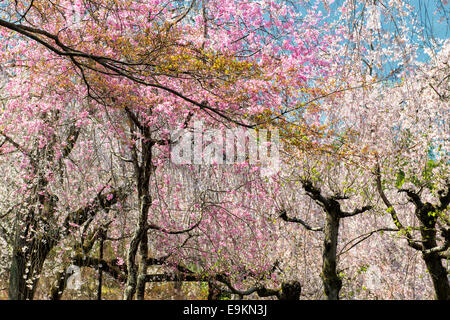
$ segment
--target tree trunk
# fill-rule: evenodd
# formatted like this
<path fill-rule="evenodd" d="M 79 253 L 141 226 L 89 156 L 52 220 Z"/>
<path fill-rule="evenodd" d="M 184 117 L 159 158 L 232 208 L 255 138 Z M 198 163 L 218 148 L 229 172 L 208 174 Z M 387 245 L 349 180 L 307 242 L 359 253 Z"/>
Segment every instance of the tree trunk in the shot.
<path fill-rule="evenodd" d="M 428 270 L 432 279 L 434 289 L 435 293 L 435 299 L 440 300 L 450 300 L 450 289 L 447 271 L 444 267 L 442 263 L 442 259 L 435 253 L 427 255 L 423 255 L 423 258 L 426 264 Z"/>
<path fill-rule="evenodd" d="M 143 125 L 138 119 L 128 108 L 125 109 L 132 124 L 130 127 L 130 132 L 133 137 L 135 128 L 139 128 L 140 132 L 144 138 L 141 141 L 142 145 L 139 158 L 136 146 L 133 146 L 132 153 L 132 160 L 134 168 L 134 176 L 136 180 L 137 190 L 138 194 L 139 210 L 138 224 L 128 250 L 127 259 L 127 264 L 128 272 L 126 286 L 123 299 L 127 300 L 132 300 L 138 289 L 138 299 L 144 299 L 145 289 L 145 282 L 143 279 L 147 270 L 146 260 L 148 247 L 147 229 L 148 223 L 148 213 L 152 203 L 152 199 L 150 193 L 150 178 L 153 169 L 152 156 L 152 148 L 154 143 L 151 137 L 151 133 L 148 128 Z M 138 249 L 140 249 L 142 259 L 140 264 L 141 268 L 138 268 L 136 261 Z"/>
<path fill-rule="evenodd" d="M 332 211 L 326 213 L 326 217 L 324 229 L 323 258 L 323 263 L 321 277 L 324 285 L 325 293 L 327 300 L 339 300 L 339 293 L 342 286 L 342 280 L 337 276 L 336 265 L 337 265 L 336 258 L 338 236 L 339 224 L 339 216 L 337 212 L 330 212 Z"/>
<path fill-rule="evenodd" d="M 27 242 L 19 242 L 20 245 L 16 245 L 13 251 L 11 266 L 10 271 L 8 296 L 10 300 L 32 300 L 37 286 L 40 274 L 41 274 L 44 262 L 51 248 L 48 242 L 38 241 L 33 241 L 27 245 L 31 246 L 23 253 L 22 249 Z"/>
<path fill-rule="evenodd" d="M 17 248 L 14 248 L 13 253 L 11 266 L 10 270 L 9 285 L 9 290 L 8 294 L 10 300 L 21 300 L 32 299 L 33 295 L 30 291 L 26 284 L 25 273 L 26 265 L 27 261 L 23 253 L 19 252 Z"/>
<path fill-rule="evenodd" d="M 40 220 L 41 224 L 44 224 L 44 230 L 38 233 L 33 230 L 39 230 L 38 223 L 34 217 L 34 211 L 30 210 L 26 217 L 16 216 L 17 222 L 21 219 L 25 219 L 23 227 L 15 226 L 15 237 L 10 272 L 8 294 L 9 300 L 32 300 L 38 283 L 39 277 L 42 271 L 43 265 L 48 254 L 56 243 L 53 237 L 55 236 L 51 226 L 44 220 Z"/>
<path fill-rule="evenodd" d="M 136 292 L 138 283 L 139 281 L 140 291 L 141 298 L 143 293 L 142 288 L 143 287 L 145 291 L 145 281 L 143 284 L 138 280 L 138 276 L 139 270 L 136 262 L 136 258 L 139 247 L 139 245 L 144 238 L 146 239 L 147 228 L 147 218 L 149 209 L 151 205 L 151 199 L 149 195 L 140 197 L 140 214 L 137 228 L 131 241 L 127 256 L 127 266 L 128 270 L 127 281 L 126 287 L 124 295 L 124 300 L 132 300 Z"/>
<path fill-rule="evenodd" d="M 128 249 L 127 260 L 127 271 L 128 271 L 126 285 L 123 300 L 132 300 L 136 292 L 137 281 L 138 273 L 138 268 L 136 264 L 136 256 L 138 248 L 142 235 L 142 231 L 139 227 L 136 231 L 130 244 L 130 248 Z"/>
<path fill-rule="evenodd" d="M 423 254 L 422 256 L 432 279 L 432 281 L 435 293 L 435 299 L 440 300 L 450 300 L 450 288 L 447 271 L 442 262 L 442 258 L 436 253 L 432 253 L 428 254 Z M 421 236 L 423 243 L 424 249 L 427 250 L 431 249 L 437 246 L 436 233 L 436 217 L 430 213 L 432 212 L 429 206 L 419 207 L 416 211 L 416 215 L 422 224 L 421 229 Z"/>
<path fill-rule="evenodd" d="M 140 245 L 140 250 L 141 259 L 139 267 L 139 274 L 142 275 L 146 275 L 148 267 L 147 265 L 148 251 L 148 233 L 144 231 Z M 145 292 L 146 282 L 143 277 L 138 277 L 137 282 L 137 300 L 145 300 Z"/>

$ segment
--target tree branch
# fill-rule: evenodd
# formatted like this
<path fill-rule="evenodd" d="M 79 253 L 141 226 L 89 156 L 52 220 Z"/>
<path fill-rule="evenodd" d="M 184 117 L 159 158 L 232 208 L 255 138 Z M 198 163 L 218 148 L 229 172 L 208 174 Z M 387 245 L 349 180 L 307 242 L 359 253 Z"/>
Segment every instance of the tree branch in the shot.
<path fill-rule="evenodd" d="M 311 181 L 307 180 L 301 180 L 302 184 L 305 190 L 312 199 L 314 200 L 323 207 L 328 207 L 329 205 L 329 199 L 328 199 L 322 195 L 319 189 L 315 187 L 314 186 Z"/>
<path fill-rule="evenodd" d="M 230 122 L 234 123 L 240 126 L 248 128 L 253 128 L 256 127 L 231 118 L 222 112 L 216 109 L 211 107 L 206 103 L 201 103 L 192 99 L 180 92 L 169 87 L 164 86 L 160 84 L 146 81 L 136 76 L 135 71 L 123 69 L 117 66 L 128 66 L 133 65 L 123 61 L 117 60 L 107 57 L 93 55 L 82 52 L 69 47 L 63 44 L 57 36 L 43 30 L 18 24 L 14 24 L 0 18 L 0 26 L 1 26 L 19 33 L 41 44 L 54 53 L 60 56 L 72 58 L 72 62 L 74 62 L 73 58 L 78 57 L 89 59 L 99 64 L 107 70 L 112 71 L 115 75 L 124 77 L 134 82 L 145 86 L 157 88 L 172 94 L 193 105 L 198 107 L 202 110 L 207 110 Z M 40 37 L 38 36 L 43 36 L 54 41 L 57 47 L 54 46 Z M 87 68 L 97 72 L 101 72 L 100 70 L 86 65 L 83 65 Z M 77 67 L 82 67 L 79 63 Z"/>
<path fill-rule="evenodd" d="M 323 231 L 323 227 L 312 227 L 307 223 L 301 219 L 297 218 L 292 218 L 287 216 L 286 210 L 282 209 L 284 210 L 281 210 L 279 217 L 283 220 L 287 222 L 298 223 L 305 227 L 307 230 L 314 231 Z"/>
<path fill-rule="evenodd" d="M 407 194 L 407 195 L 419 210 L 425 206 L 421 200 L 419 195 L 413 191 L 408 189 L 399 189 L 398 192 L 403 192 Z"/>
<path fill-rule="evenodd" d="M 127 278 L 126 269 L 121 269 L 124 268 L 116 264 L 117 260 L 116 259 L 109 261 L 88 256 L 81 254 L 77 254 L 72 258 L 74 265 L 81 267 L 86 267 L 99 268 L 103 271 L 111 275 L 115 279 L 121 282 L 125 282 Z"/>
<path fill-rule="evenodd" d="M 194 229 L 201 223 L 202 219 L 199 219 L 199 221 L 197 223 L 190 227 L 186 229 L 182 230 L 168 230 L 154 224 L 150 224 L 146 226 L 146 230 L 152 229 L 153 230 L 157 230 L 167 234 L 180 234 L 187 233 L 193 230 Z"/>
<path fill-rule="evenodd" d="M 370 206 L 364 206 L 364 207 L 356 209 L 352 212 L 348 213 L 349 212 L 341 212 L 341 217 L 351 217 L 365 212 L 372 209 L 374 207 Z"/>
<path fill-rule="evenodd" d="M 385 194 L 382 187 L 380 167 L 378 163 L 377 164 L 375 173 L 376 179 L 376 184 L 377 190 L 382 200 L 386 206 L 388 212 L 391 216 L 392 219 L 397 228 L 402 231 L 405 232 L 409 246 L 417 250 L 421 251 L 424 249 L 422 244 L 417 244 L 419 243 L 414 242 L 413 238 L 409 230 L 406 229 L 402 224 L 399 219 L 395 209 Z"/>
<path fill-rule="evenodd" d="M 68 214 L 63 224 L 66 233 L 70 229 L 70 225 L 73 224 L 81 225 L 89 219 L 89 217 L 93 216 L 102 209 L 104 210 L 108 210 L 121 199 L 122 200 L 129 195 L 125 191 L 125 187 L 121 187 L 113 190 L 107 194 L 100 194 L 102 190 L 98 193 L 95 199 L 88 205 L 75 211 Z M 111 194 L 112 198 L 108 199 Z"/>
<path fill-rule="evenodd" d="M 400 231 L 398 229 L 388 228 L 380 228 L 364 234 L 360 235 L 357 237 L 351 240 L 345 244 L 337 256 L 339 257 L 341 255 L 349 251 L 360 243 L 362 242 L 374 234 L 378 232 L 383 232 L 388 231 L 388 232 L 392 231 L 396 231 L 396 232 Z M 359 239 L 357 242 L 353 244 L 347 249 L 346 248 L 348 245 L 358 239 Z"/>
<path fill-rule="evenodd" d="M 447 182 L 447 189 L 445 195 L 444 192 L 446 191 L 442 190 L 439 190 L 438 192 L 440 204 L 438 207 L 439 210 L 442 211 L 446 209 L 449 206 L 450 202 L 450 182 Z"/>

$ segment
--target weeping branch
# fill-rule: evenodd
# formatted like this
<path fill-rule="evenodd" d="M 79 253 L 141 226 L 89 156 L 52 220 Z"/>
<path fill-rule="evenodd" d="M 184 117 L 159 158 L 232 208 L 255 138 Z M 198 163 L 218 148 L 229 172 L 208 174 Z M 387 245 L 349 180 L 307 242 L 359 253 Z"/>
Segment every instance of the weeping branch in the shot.
<path fill-rule="evenodd" d="M 360 243 L 364 241 L 374 234 L 378 233 L 379 232 L 396 232 L 400 231 L 398 229 L 390 228 L 380 228 L 375 230 L 374 230 L 364 234 L 360 235 L 346 243 L 337 256 L 339 257 L 340 255 L 344 254 L 349 251 Z M 348 247 L 351 243 L 351 246 L 347 248 Z M 352 242 L 357 241 L 354 243 Z"/>

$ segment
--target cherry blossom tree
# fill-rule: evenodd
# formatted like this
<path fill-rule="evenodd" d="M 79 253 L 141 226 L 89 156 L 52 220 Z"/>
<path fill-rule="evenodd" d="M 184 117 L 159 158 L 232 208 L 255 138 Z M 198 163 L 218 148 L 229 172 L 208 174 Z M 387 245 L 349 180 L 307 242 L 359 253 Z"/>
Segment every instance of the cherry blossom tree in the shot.
<path fill-rule="evenodd" d="M 145 299 L 149 282 L 207 282 L 210 298 L 228 295 L 286 299 L 311 298 L 430 298 L 432 285 L 437 299 L 448 299 L 449 202 L 448 151 L 448 69 L 449 42 L 441 41 L 432 31 L 413 1 L 271 1 L 67 0 L 9 1 L 0 7 L 0 52 L 2 79 L 0 98 L 0 166 L 5 177 L 0 184 L 0 279 L 7 275 L 10 299 L 34 299 L 41 283 L 48 298 L 62 299 L 72 265 L 96 275 L 98 300 L 107 274 L 120 285 L 124 299 Z M 263 130 L 280 133 L 282 166 L 268 177 L 263 162 L 251 162 L 258 152 L 230 160 L 228 154 L 211 157 L 211 146 L 232 130 L 255 129 L 261 143 Z M 192 147 L 186 163 L 174 163 L 174 153 L 192 137 Z M 446 8 L 438 3 L 436 15 L 445 16 Z M 430 57 L 427 63 L 420 62 L 424 53 Z M 425 271 L 431 276 L 418 279 Z"/>
<path fill-rule="evenodd" d="M 444 263 L 448 249 L 448 212 L 448 167 L 447 140 L 448 132 L 447 117 L 448 91 L 446 79 L 448 75 L 448 40 L 437 54 L 430 50 L 431 63 L 426 65 L 418 62 L 409 65 L 409 72 L 402 72 L 401 78 L 387 82 L 379 82 L 343 93 L 339 99 L 346 107 L 341 114 L 334 113 L 333 120 L 339 128 L 337 132 L 348 132 L 342 144 L 347 150 L 363 159 L 366 179 L 372 179 L 373 187 L 372 193 L 380 200 L 382 211 L 386 210 L 396 228 L 406 239 L 409 246 L 421 253 L 427 269 L 430 274 L 437 299 L 448 299 L 448 271 L 445 267 Z"/>
<path fill-rule="evenodd" d="M 132 182 L 136 189 L 135 210 L 137 215 L 126 258 L 126 284 L 124 298 L 131 299 L 137 291 L 138 298 L 143 298 L 148 260 L 148 234 L 153 229 L 167 235 L 186 233 L 200 227 L 200 220 L 181 229 L 175 228 L 170 219 L 162 219 L 167 208 L 154 207 L 153 186 L 161 193 L 165 189 L 157 186 L 158 172 L 172 143 L 168 136 L 169 128 L 187 128 L 194 115 L 219 128 L 231 125 L 251 127 L 253 115 L 270 108 L 278 108 L 280 103 L 279 89 L 288 82 L 292 93 L 305 86 L 307 78 L 326 75 L 327 57 L 321 54 L 334 36 L 321 33 L 318 24 L 321 16 L 311 12 L 303 16 L 295 5 L 273 2 L 190 2 L 183 6 L 177 2 L 145 1 L 114 2 L 100 1 L 34 1 L 12 3 L 1 8 L 2 57 L 11 73 L 24 73 L 32 85 L 23 88 L 21 104 L 32 103 L 34 91 L 48 103 L 47 108 L 53 112 L 51 107 L 74 101 L 74 114 L 84 120 L 89 114 L 107 128 L 123 144 L 114 150 L 120 160 L 131 164 Z M 98 183 L 104 185 L 89 206 L 106 210 L 120 198 L 107 184 Z M 8 144 L 19 150 L 29 166 L 34 166 L 27 148 L 8 135 L 9 127 L 1 130 Z M 233 214 L 248 215 L 245 210 L 229 209 L 222 203 L 212 211 L 224 220 L 221 224 L 228 225 L 227 218 Z M 72 149 L 80 134 L 75 128 L 62 145 Z M 77 209 L 73 214 L 67 213 L 67 217 L 75 217 L 74 225 L 92 222 L 87 218 L 79 220 L 78 215 L 88 209 Z M 41 137 L 39 147 L 52 148 L 52 139 Z M 43 166 L 53 169 L 52 158 L 40 157 Z M 224 236 L 214 230 L 219 245 L 225 245 Z M 159 224 L 152 223 L 150 219 L 159 208 L 161 216 L 156 218 Z M 53 203 L 48 194 L 50 205 L 40 204 L 53 212 Z M 69 150 L 59 156 L 58 160 L 71 155 Z M 47 182 L 36 193 L 46 192 Z M 19 141 L 27 137 L 17 133 Z M 229 191 L 235 202 L 242 196 L 236 197 Z M 191 218 L 203 218 L 193 213 Z M 37 260 L 43 263 L 45 255 Z M 24 298 L 33 298 L 31 292 Z M 21 275 L 12 274 L 15 280 Z M 262 199 L 264 193 L 256 193 Z"/>

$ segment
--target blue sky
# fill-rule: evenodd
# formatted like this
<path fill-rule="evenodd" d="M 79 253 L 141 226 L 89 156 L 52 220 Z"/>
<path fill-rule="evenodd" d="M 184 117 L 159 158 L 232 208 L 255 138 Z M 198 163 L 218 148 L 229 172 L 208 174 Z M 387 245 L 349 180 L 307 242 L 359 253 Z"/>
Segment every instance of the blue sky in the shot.
<path fill-rule="evenodd" d="M 431 37 L 435 37 L 444 40 L 449 39 L 450 33 L 450 3 L 445 6 L 441 3 L 444 1 L 422 0 L 415 0 L 411 2 L 417 9 L 418 14 L 425 25 L 425 31 L 427 36 Z M 428 56 L 423 53 L 418 57 L 422 61 L 427 61 Z M 437 11 L 439 8 L 439 15 L 432 14 Z M 438 5 L 443 7 L 438 8 L 437 4 Z"/>
<path fill-rule="evenodd" d="M 415 8 L 415 13 L 422 26 L 424 26 L 424 34 L 426 41 L 423 43 L 416 43 L 422 46 L 429 47 L 434 44 L 432 39 L 438 39 L 442 40 L 449 39 L 450 35 L 450 2 L 444 4 L 445 0 L 407 0 L 403 3 L 407 3 Z M 343 0 L 336 0 L 331 4 L 329 5 L 330 11 L 330 19 L 333 20 L 339 17 L 340 12 L 337 10 L 342 4 Z M 424 62 L 430 58 L 422 50 L 419 51 L 419 61 Z M 322 3 L 318 9 L 323 11 L 324 15 L 328 14 Z M 388 0 L 382 0 L 383 5 L 388 5 Z M 390 26 L 383 24 L 383 28 L 389 30 Z M 359 0 L 354 0 L 359 3 L 360 3 L 362 8 L 363 1 Z M 411 23 L 411 31 L 413 26 Z"/>

